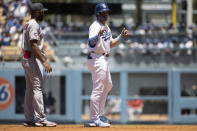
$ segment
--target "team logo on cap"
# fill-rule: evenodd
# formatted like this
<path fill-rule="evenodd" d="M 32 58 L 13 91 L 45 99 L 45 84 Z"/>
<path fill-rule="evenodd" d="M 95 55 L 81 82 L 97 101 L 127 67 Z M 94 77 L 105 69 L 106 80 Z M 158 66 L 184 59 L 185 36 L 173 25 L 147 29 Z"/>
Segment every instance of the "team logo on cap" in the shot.
<path fill-rule="evenodd" d="M 14 96 L 14 90 L 11 84 L 6 80 L 2 78 L 0 78 L 0 110 L 3 110 L 9 107 L 11 104 L 13 100 Z"/>
<path fill-rule="evenodd" d="M 107 8 L 105 4 L 101 5 L 104 7 L 102 8 Z"/>

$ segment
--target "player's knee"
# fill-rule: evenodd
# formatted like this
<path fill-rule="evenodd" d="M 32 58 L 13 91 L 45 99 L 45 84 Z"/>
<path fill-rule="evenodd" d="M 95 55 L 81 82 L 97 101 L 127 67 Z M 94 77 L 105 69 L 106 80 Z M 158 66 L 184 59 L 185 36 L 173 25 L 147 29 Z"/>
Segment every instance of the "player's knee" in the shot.
<path fill-rule="evenodd" d="M 95 101 L 99 100 L 102 95 L 103 91 L 104 90 L 95 90 L 93 91 L 92 92 L 92 93 L 90 97 L 90 99 L 91 101 Z"/>
<path fill-rule="evenodd" d="M 90 98 L 91 102 L 96 102 L 98 98 L 92 95 L 91 96 Z"/>

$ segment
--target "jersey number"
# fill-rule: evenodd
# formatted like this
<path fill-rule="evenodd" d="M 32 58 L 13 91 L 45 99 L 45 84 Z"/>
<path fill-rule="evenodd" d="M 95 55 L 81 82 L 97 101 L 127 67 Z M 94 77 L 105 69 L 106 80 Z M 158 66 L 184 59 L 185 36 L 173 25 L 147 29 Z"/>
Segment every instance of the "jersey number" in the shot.
<path fill-rule="evenodd" d="M 26 24 L 24 27 L 24 30 L 28 30 L 27 29 L 29 25 L 30 24 Z"/>

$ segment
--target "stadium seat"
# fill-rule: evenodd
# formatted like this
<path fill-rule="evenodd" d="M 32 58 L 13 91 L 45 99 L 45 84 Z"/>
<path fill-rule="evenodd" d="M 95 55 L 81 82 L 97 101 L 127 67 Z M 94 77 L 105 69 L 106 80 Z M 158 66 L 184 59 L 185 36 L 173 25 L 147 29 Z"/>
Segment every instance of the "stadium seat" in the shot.
<path fill-rule="evenodd" d="M 16 43 L 13 39 L 10 44 L 12 46 L 16 46 Z"/>
<path fill-rule="evenodd" d="M 1 24 L 5 24 L 6 20 L 6 16 L 1 16 L 0 14 L 0 22 Z"/>
<path fill-rule="evenodd" d="M 2 46 L 2 60 L 5 61 L 14 61 L 22 59 L 21 58 L 21 48 L 17 46 Z"/>
<path fill-rule="evenodd" d="M 0 7 L 0 16 L 4 15 L 3 14 L 3 9 L 4 8 Z"/>

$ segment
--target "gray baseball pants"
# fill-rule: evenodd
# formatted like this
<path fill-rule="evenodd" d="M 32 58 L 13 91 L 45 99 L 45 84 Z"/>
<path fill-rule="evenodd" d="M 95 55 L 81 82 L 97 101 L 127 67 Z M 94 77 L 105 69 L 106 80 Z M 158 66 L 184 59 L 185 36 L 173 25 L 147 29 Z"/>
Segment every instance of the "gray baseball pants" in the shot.
<path fill-rule="evenodd" d="M 22 59 L 22 65 L 24 69 L 25 73 L 26 85 L 25 97 L 24 108 L 24 113 L 26 121 L 31 122 L 38 122 L 46 120 L 46 116 L 44 112 L 43 93 L 43 80 L 44 82 L 43 73 L 43 67 L 40 61 L 33 56 L 31 56 L 31 57 L 27 59 L 25 58 Z"/>

